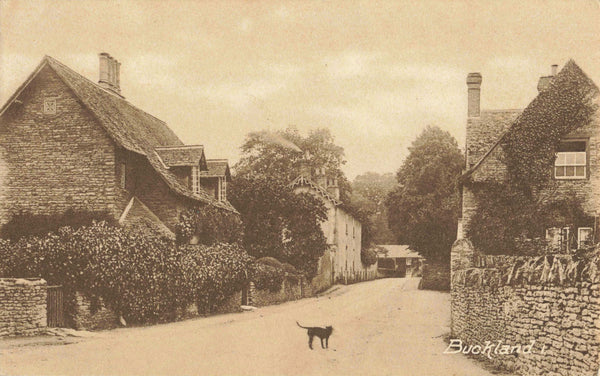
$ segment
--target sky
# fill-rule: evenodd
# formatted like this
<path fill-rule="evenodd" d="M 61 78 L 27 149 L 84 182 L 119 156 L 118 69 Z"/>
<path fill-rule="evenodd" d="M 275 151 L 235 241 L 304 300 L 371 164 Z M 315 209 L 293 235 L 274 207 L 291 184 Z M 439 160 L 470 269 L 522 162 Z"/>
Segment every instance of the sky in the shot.
<path fill-rule="evenodd" d="M 450 131 L 464 150 L 466 118 L 467 73 L 480 71 L 483 77 L 481 102 L 484 109 L 523 108 L 535 97 L 538 77 L 550 74 L 550 66 L 557 63 L 560 69 L 571 57 L 596 83 L 600 83 L 600 0 L 558 1 L 308 1 L 106 1 L 94 0 L 16 1 L 0 0 L 0 102 L 4 103 L 47 54 L 94 81 L 98 81 L 98 53 L 106 51 L 121 62 L 121 92 L 130 103 L 167 122 L 185 144 L 204 144 L 207 158 L 228 158 L 232 166 L 239 159 L 241 146 L 247 133 L 259 130 L 277 131 L 293 124 L 304 134 L 315 128 L 329 127 L 337 144 L 344 148 L 347 162 L 343 168 L 350 179 L 365 172 L 395 172 L 401 165 L 411 143 L 428 124 Z"/>

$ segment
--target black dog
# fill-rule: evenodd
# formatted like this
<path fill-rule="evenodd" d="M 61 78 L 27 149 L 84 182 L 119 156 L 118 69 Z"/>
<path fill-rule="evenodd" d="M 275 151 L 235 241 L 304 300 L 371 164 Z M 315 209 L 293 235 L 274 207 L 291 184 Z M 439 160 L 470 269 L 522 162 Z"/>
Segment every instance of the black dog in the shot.
<path fill-rule="evenodd" d="M 326 326 L 325 328 L 321 327 L 303 327 L 297 322 L 298 326 L 304 329 L 307 329 L 307 333 L 309 338 L 309 347 L 312 351 L 313 347 L 312 346 L 313 339 L 316 335 L 321 341 L 322 348 L 328 348 L 328 340 L 330 335 L 332 334 L 333 328 L 332 326 Z M 324 343 L 324 339 L 325 341 L 325 346 Z"/>

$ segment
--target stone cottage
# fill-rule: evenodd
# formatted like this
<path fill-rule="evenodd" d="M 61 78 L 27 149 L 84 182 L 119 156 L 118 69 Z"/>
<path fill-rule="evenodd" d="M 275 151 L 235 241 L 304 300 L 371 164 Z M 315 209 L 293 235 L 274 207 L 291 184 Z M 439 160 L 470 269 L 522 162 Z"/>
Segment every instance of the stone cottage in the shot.
<path fill-rule="evenodd" d="M 312 174 L 305 170 L 292 184 L 295 193 L 310 193 L 322 200 L 327 210 L 327 220 L 321 223 L 321 227 L 329 248 L 319 261 L 318 272 L 312 283 L 315 290 L 322 290 L 337 282 L 345 283 L 376 278 L 376 264 L 366 268 L 361 262 L 361 236 L 362 226 L 360 222 L 349 213 L 340 200 L 340 192 L 337 179 L 327 176 L 325 169 L 318 168 Z"/>
<path fill-rule="evenodd" d="M 600 203 L 600 121 L 598 88 L 573 61 L 569 61 L 559 73 L 554 65 L 550 75 L 539 79 L 537 97 L 523 110 L 480 110 L 480 97 L 482 77 L 479 73 L 468 74 L 468 112 L 466 146 L 466 171 L 461 178 L 462 200 L 462 213 L 457 239 L 451 250 L 451 338 L 448 353 L 470 353 L 496 365 L 521 375 L 596 375 L 600 366 L 600 272 L 600 250 L 597 238 Z M 497 230 L 515 218 L 525 217 L 522 234 L 501 237 L 491 229 Z M 567 214 L 576 210 L 584 215 L 585 223 L 575 223 Z M 552 211 L 538 210 L 561 201 L 574 203 Z M 500 243 L 509 244 L 505 252 L 497 252 Z M 503 207 L 509 208 L 502 217 L 496 217 Z M 502 197 L 500 201 L 490 201 L 489 197 Z M 498 190 L 488 189 L 496 184 Z M 550 221 L 554 227 L 545 227 Z"/>
<path fill-rule="evenodd" d="M 129 103 L 120 92 L 120 63 L 105 52 L 99 56 L 99 81 L 95 83 L 72 70 L 52 57 L 46 56 L 37 67 L 0 110 L 0 226 L 10 220 L 11 216 L 22 211 L 34 214 L 59 214 L 71 209 L 110 213 L 123 224 L 143 216 L 172 231 L 183 209 L 196 205 L 215 205 L 223 210 L 236 212 L 226 199 L 226 183 L 230 178 L 226 160 L 207 160 L 202 145 L 185 145 L 164 122 Z"/>
<path fill-rule="evenodd" d="M 524 109 L 494 110 L 480 110 L 480 95 L 482 79 L 480 73 L 470 73 L 467 78 L 468 94 L 468 114 L 466 138 L 466 171 L 462 179 L 462 212 L 458 233 L 458 239 L 464 238 L 468 232 L 472 217 L 477 208 L 478 199 L 476 186 L 493 182 L 504 182 L 508 178 L 506 144 L 515 132 L 532 132 L 531 139 L 530 152 L 536 154 L 534 143 L 536 139 L 548 137 L 562 131 L 553 126 L 551 117 L 569 119 L 571 108 L 557 107 L 551 100 L 565 95 L 566 89 L 578 91 L 592 113 L 585 124 L 571 124 L 572 130 L 560 135 L 560 141 L 553 151 L 555 158 L 549 164 L 546 172 L 552 181 L 551 188 L 544 188 L 535 194 L 542 200 L 552 200 L 574 194 L 582 202 L 584 212 L 591 217 L 597 218 L 600 211 L 600 123 L 598 88 L 571 59 L 558 73 L 556 64 L 552 66 L 551 75 L 540 78 L 538 85 L 539 95 Z M 577 227 L 567 224 L 558 228 L 547 228 L 545 234 L 537 234 L 551 242 L 566 242 L 570 237 L 574 247 L 586 243 L 591 243 L 596 236 L 597 230 L 593 222 L 582 227 Z M 574 107 L 580 103 L 570 104 Z"/>

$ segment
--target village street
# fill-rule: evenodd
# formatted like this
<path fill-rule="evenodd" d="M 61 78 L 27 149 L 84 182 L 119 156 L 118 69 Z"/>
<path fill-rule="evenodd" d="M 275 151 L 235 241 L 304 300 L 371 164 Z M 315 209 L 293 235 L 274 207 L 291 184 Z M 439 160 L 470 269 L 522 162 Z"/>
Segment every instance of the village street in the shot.
<path fill-rule="evenodd" d="M 82 338 L 79 342 L 66 345 L 15 346 L 15 340 L 3 340 L 0 344 L 0 375 L 47 374 L 74 375 L 270 375 L 478 375 L 492 375 L 477 362 L 462 355 L 442 354 L 446 347 L 444 337 L 449 331 L 449 295 L 445 293 L 417 290 L 418 279 L 385 279 L 348 286 L 341 286 L 324 296 L 262 308 L 252 312 L 222 315 L 151 327 L 127 328 L 101 332 L 92 338 Z M 306 331 L 296 326 L 296 320 L 305 325 L 333 325 L 334 329 L 329 349 L 321 349 L 318 338 L 314 342 L 314 351 L 308 348 Z"/>

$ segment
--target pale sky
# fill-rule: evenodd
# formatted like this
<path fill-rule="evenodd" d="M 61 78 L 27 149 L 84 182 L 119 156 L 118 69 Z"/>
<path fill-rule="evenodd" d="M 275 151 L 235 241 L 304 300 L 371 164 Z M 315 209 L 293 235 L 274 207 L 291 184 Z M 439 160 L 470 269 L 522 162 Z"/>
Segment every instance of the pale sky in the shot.
<path fill-rule="evenodd" d="M 98 52 L 107 52 L 121 62 L 121 91 L 128 101 L 166 122 L 186 144 L 204 144 L 207 158 L 228 158 L 232 165 L 239 159 L 239 148 L 248 132 L 264 129 L 277 130 L 293 124 L 303 133 L 315 127 L 328 127 L 346 152 L 347 163 L 344 169 L 350 179 L 365 171 L 396 172 L 407 153 L 407 147 L 427 125 L 436 125 L 450 132 L 463 148 L 466 122 L 466 77 L 469 72 L 482 72 L 482 108 L 523 108 L 536 94 L 538 76 L 550 74 L 550 64 L 564 65 L 571 57 L 596 83 L 600 83 L 600 0 L 560 1 L 246 1 L 235 2 L 221 1 L 0 1 L 0 100 L 3 104 L 47 54 L 94 81 L 98 79 Z"/>

